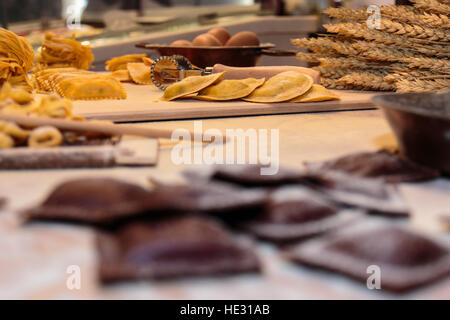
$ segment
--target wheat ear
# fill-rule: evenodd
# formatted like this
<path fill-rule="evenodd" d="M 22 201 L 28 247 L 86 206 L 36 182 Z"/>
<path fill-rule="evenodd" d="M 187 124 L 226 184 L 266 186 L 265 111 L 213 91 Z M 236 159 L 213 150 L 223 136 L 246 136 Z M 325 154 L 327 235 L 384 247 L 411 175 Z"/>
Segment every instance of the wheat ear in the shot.
<path fill-rule="evenodd" d="M 351 85 L 343 84 L 339 84 L 337 83 L 337 79 L 333 79 L 324 77 L 321 77 L 320 80 L 320 84 L 325 87 L 331 89 L 345 90 L 346 89 L 353 89 L 355 88 Z"/>
<path fill-rule="evenodd" d="M 415 8 L 430 12 L 438 13 L 446 15 L 450 15 L 450 5 L 434 0 L 412 0 L 410 1 L 414 3 Z"/>
<path fill-rule="evenodd" d="M 427 12 L 421 13 L 416 12 L 412 6 L 385 6 L 380 8 L 381 16 L 384 18 L 388 18 L 391 20 L 414 25 L 419 25 L 425 27 L 448 29 L 450 28 L 450 20 L 447 15 L 430 13 Z M 324 13 L 334 18 L 357 22 L 365 22 L 372 15 L 363 9 L 356 10 L 347 8 L 329 8 L 324 11 Z"/>
<path fill-rule="evenodd" d="M 409 58 L 402 60 L 402 62 L 407 63 L 409 68 L 420 69 L 440 70 L 446 72 L 450 70 L 450 60 L 443 59 L 423 58 Z"/>
<path fill-rule="evenodd" d="M 403 79 L 395 83 L 396 91 L 399 92 L 431 92 L 448 91 L 450 87 L 450 79 L 445 79 L 423 80 L 409 80 Z"/>
<path fill-rule="evenodd" d="M 351 85 L 357 89 L 368 90 L 391 91 L 395 89 L 394 85 L 385 81 L 384 76 L 379 75 L 368 72 L 364 72 L 360 73 L 352 73 L 348 75 L 342 77 L 336 80 L 337 85 Z"/>

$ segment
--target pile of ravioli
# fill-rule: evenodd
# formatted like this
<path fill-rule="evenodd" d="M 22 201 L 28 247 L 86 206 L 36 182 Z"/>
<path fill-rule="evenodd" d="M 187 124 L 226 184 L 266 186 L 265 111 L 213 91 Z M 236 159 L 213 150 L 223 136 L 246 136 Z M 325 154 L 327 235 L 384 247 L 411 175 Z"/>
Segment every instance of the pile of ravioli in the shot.
<path fill-rule="evenodd" d="M 91 48 L 75 40 L 75 38 L 67 39 L 48 33 L 42 46 L 40 54 L 37 57 L 37 63 L 32 78 L 35 89 L 40 93 L 57 93 L 61 96 L 73 100 L 126 99 L 126 92 L 119 80 L 111 76 L 87 71 L 94 59 Z"/>
<path fill-rule="evenodd" d="M 251 78 L 236 80 L 224 80 L 225 72 L 213 74 L 205 76 L 191 76 L 169 86 L 165 91 L 162 100 L 169 101 L 181 98 L 192 98 L 201 100 L 216 101 L 224 101 L 240 99 L 250 102 L 266 103 L 287 102 L 308 102 L 332 100 L 340 100 L 339 96 L 335 93 L 319 85 L 313 83 L 313 79 L 309 75 L 294 71 L 287 71 L 278 74 L 266 80 L 263 78 L 259 79 Z"/>
<path fill-rule="evenodd" d="M 151 65 L 153 64 L 153 60 L 149 59 L 146 54 L 131 54 L 113 58 L 106 62 L 106 70 L 112 72 L 112 76 L 122 82 L 132 82 L 136 84 L 145 85 L 153 84 L 150 74 Z"/>
<path fill-rule="evenodd" d="M 98 279 L 104 283 L 150 279 L 161 280 L 192 276 L 208 277 L 251 272 L 266 273 L 267 256 L 256 246 L 257 239 L 274 244 L 270 260 L 277 255 L 285 261 L 338 273 L 360 281 L 367 288 L 368 266 L 377 265 L 382 271 L 380 282 L 382 290 L 404 292 L 430 283 L 448 280 L 450 273 L 450 245 L 445 236 L 421 234 L 409 226 L 410 209 L 402 196 L 398 183 L 429 181 L 440 177 L 440 172 L 402 158 L 384 149 L 374 152 L 360 152 L 316 163 L 306 163 L 306 170 L 296 170 L 281 167 L 274 175 L 261 175 L 263 167 L 259 165 L 221 165 L 204 170 L 183 170 L 183 182 L 174 185 L 151 177 L 154 188 L 148 189 L 136 184 L 109 178 L 81 178 L 64 182 L 56 187 L 40 204 L 23 210 L 22 215 L 25 221 L 63 222 L 88 225 L 95 228 L 98 257 Z"/>

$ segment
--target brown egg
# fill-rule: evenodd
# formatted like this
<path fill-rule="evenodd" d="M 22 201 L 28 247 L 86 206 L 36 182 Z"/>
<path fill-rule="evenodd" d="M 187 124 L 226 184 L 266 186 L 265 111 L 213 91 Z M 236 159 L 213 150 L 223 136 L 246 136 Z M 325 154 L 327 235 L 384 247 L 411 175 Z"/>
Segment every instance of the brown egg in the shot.
<path fill-rule="evenodd" d="M 193 40 L 192 44 L 195 46 L 221 46 L 221 44 L 219 40 L 211 34 L 206 33 L 198 36 Z"/>
<path fill-rule="evenodd" d="M 192 43 L 190 41 L 184 40 L 178 40 L 174 41 L 169 45 L 174 46 L 192 46 Z"/>
<path fill-rule="evenodd" d="M 214 28 L 208 31 L 208 34 L 210 34 L 216 37 L 221 43 L 223 46 L 229 40 L 231 36 L 229 32 L 224 28 L 220 27 L 216 27 L 218 28 Z"/>
<path fill-rule="evenodd" d="M 236 34 L 228 40 L 225 46 L 259 46 L 260 42 L 259 43 L 259 39 L 255 33 L 247 31 L 243 31 Z"/>

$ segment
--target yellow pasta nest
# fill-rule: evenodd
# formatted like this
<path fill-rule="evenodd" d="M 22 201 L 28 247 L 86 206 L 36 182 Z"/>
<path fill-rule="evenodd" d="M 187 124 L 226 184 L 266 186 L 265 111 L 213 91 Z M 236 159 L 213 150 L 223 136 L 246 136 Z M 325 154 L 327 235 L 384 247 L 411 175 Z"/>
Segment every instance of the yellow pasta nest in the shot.
<path fill-rule="evenodd" d="M 12 32 L 2 28 L 0 28 L 0 57 L 4 58 L 8 58 L 13 60 L 26 72 L 30 71 L 33 67 L 34 57 L 34 52 L 32 48 L 24 38 L 19 36 Z"/>
<path fill-rule="evenodd" d="M 145 58 L 148 56 L 145 54 L 129 54 L 131 55 L 126 55 L 112 58 L 106 62 L 106 67 L 105 69 L 109 71 L 125 70 L 127 69 L 127 65 L 128 63 L 132 63 L 143 62 L 143 58 Z"/>
<path fill-rule="evenodd" d="M 23 37 L 20 37 L 10 31 L 0 28 L 0 85 L 2 85 L 6 82 L 10 82 L 13 86 L 21 86 L 28 91 L 32 91 L 32 85 L 28 77 L 27 72 L 31 70 L 33 66 L 34 57 L 34 53 L 31 47 Z"/>
<path fill-rule="evenodd" d="M 55 35 L 51 33 L 47 33 L 41 48 L 41 51 L 37 58 L 38 70 L 50 67 L 52 68 L 57 67 L 72 67 L 87 70 L 95 59 L 90 46 L 84 45 L 75 40 L 75 36 L 70 39 L 66 39 Z"/>

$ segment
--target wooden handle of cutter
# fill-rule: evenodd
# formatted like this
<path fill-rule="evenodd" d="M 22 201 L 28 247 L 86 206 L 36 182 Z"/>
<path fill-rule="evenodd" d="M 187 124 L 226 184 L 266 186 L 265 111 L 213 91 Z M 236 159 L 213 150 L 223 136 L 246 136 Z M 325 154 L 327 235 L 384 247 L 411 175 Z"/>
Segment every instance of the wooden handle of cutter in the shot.
<path fill-rule="evenodd" d="M 319 72 L 309 68 L 293 66 L 269 66 L 247 67 L 232 67 L 220 64 L 213 65 L 213 73 L 217 73 L 221 72 L 226 71 L 224 78 L 227 79 L 243 79 L 251 77 L 254 78 L 266 78 L 266 80 L 271 77 L 279 73 L 287 71 L 295 71 L 306 74 L 310 75 L 313 79 L 315 84 L 320 82 L 320 76 Z"/>
<path fill-rule="evenodd" d="M 23 116 L 4 114 L 0 114 L 0 120 L 10 121 L 20 125 L 32 127 L 47 126 L 52 126 L 64 130 L 69 130 L 89 132 L 93 132 L 106 133 L 116 135 L 129 135 L 153 138 L 162 138 L 171 139 L 172 135 L 172 131 L 170 130 L 158 129 L 132 125 L 118 125 L 114 124 L 98 123 L 94 121 L 80 121 L 45 117 Z M 196 138 L 201 141 L 201 137 L 195 137 L 193 133 L 190 133 L 192 141 Z"/>

